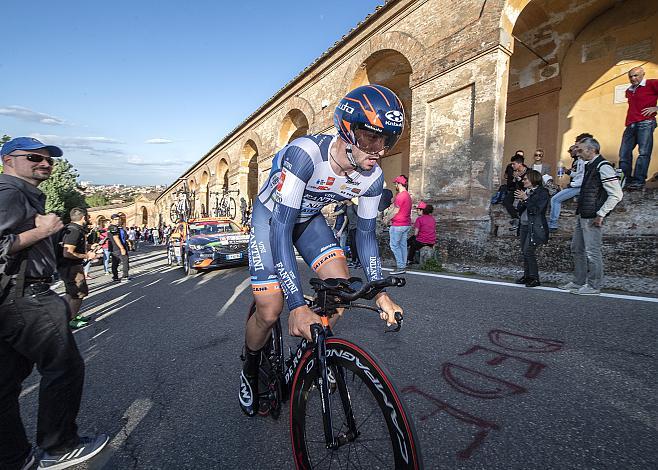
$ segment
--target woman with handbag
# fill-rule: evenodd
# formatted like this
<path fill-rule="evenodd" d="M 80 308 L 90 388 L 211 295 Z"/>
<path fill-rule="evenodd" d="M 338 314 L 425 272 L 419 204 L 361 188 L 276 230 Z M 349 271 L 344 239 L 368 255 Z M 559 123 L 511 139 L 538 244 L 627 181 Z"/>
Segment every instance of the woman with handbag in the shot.
<path fill-rule="evenodd" d="M 535 170 L 529 170 L 522 178 L 524 189 L 515 191 L 514 195 L 518 202 L 517 208 L 520 216 L 519 231 L 521 251 L 524 259 L 524 275 L 516 280 L 516 284 L 523 284 L 527 287 L 536 287 L 540 285 L 536 255 L 537 246 L 547 243 L 549 233 L 546 213 L 549 203 L 550 197 L 547 189 L 542 186 L 542 174 Z"/>

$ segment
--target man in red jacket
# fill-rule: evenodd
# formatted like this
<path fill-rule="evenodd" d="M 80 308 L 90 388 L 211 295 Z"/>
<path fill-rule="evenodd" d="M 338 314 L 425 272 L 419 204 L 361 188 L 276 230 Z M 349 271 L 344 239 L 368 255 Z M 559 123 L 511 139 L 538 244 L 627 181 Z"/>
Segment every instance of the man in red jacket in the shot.
<path fill-rule="evenodd" d="M 653 133 L 656 127 L 656 115 L 658 111 L 657 103 L 658 99 L 658 79 L 644 79 L 645 73 L 642 67 L 634 67 L 628 73 L 631 86 L 626 90 L 625 94 L 628 101 L 628 109 L 625 123 L 626 127 L 622 139 L 620 150 L 620 167 L 626 177 L 627 184 L 626 189 L 633 190 L 642 189 L 646 181 L 653 145 Z M 639 149 L 634 174 L 632 168 L 633 151 L 636 145 Z"/>

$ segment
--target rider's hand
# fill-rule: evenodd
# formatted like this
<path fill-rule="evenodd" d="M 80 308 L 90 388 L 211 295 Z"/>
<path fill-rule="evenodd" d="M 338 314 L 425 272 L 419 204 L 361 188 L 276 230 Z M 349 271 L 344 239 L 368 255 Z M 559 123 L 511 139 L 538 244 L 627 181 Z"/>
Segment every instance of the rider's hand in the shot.
<path fill-rule="evenodd" d="M 312 340 L 310 327 L 312 324 L 321 323 L 321 319 L 319 315 L 315 314 L 306 304 L 292 310 L 289 317 L 289 334 L 292 336 L 302 336 L 310 341 Z"/>
<path fill-rule="evenodd" d="M 381 319 L 387 321 L 387 326 L 396 325 L 395 314 L 397 312 L 403 313 L 403 309 L 397 304 L 385 293 L 383 293 L 377 298 L 376 302 L 378 306 L 382 311 L 380 315 Z"/>

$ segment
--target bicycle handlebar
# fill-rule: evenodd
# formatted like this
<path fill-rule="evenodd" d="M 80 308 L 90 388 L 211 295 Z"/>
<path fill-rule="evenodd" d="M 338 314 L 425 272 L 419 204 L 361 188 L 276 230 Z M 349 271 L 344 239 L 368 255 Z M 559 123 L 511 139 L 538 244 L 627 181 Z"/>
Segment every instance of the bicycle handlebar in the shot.
<path fill-rule="evenodd" d="M 356 291 L 355 286 L 363 281 L 357 277 L 352 277 L 348 279 L 335 278 L 331 278 L 323 280 L 315 278 L 310 281 L 311 285 L 318 295 L 322 292 L 326 292 L 337 297 L 341 300 L 347 302 L 351 302 L 361 298 L 370 300 L 387 287 L 403 287 L 406 283 L 406 279 L 390 276 L 380 280 L 375 280 L 364 284 Z"/>

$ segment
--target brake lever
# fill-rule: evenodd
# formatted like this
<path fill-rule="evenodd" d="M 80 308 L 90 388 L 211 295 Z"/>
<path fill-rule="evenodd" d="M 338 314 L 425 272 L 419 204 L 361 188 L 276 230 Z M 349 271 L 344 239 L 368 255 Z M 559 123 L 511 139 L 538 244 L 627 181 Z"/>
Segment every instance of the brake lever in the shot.
<path fill-rule="evenodd" d="M 385 329 L 385 333 L 392 332 L 399 332 L 401 328 L 403 321 L 403 315 L 399 312 L 395 312 L 395 314 L 394 314 L 397 326 L 393 328 L 389 328 Z"/>

